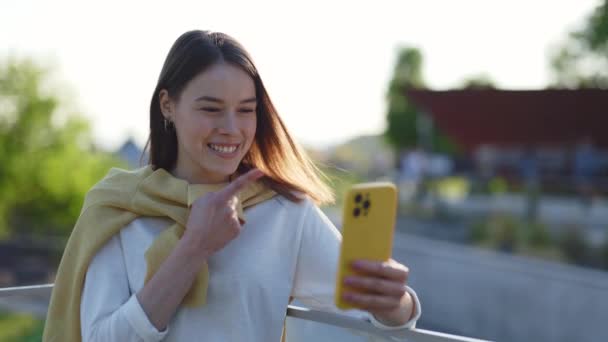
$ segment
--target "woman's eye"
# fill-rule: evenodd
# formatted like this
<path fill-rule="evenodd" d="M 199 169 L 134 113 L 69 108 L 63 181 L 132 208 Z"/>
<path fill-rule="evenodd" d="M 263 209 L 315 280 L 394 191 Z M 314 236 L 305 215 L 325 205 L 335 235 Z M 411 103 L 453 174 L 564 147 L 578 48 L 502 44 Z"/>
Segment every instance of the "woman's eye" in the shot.
<path fill-rule="evenodd" d="M 208 112 L 219 112 L 220 110 L 219 108 L 205 107 L 201 108 L 200 110 Z"/>
<path fill-rule="evenodd" d="M 254 109 L 242 108 L 244 109 L 239 110 L 239 112 L 244 113 L 251 113 L 255 111 Z"/>

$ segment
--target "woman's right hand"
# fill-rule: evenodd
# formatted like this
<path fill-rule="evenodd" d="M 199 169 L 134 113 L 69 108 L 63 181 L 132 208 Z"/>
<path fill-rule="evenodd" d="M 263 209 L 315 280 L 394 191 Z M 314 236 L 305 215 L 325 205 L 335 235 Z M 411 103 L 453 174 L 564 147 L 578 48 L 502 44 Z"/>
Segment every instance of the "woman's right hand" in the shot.
<path fill-rule="evenodd" d="M 195 255 L 206 259 L 222 248 L 239 235 L 242 227 L 238 217 L 236 208 L 237 202 L 237 193 L 247 185 L 263 176 L 263 172 L 257 169 L 253 169 L 240 176 L 224 188 L 218 191 L 205 194 L 199 198 L 192 204 L 184 235 L 182 239 L 188 242 L 194 249 Z"/>

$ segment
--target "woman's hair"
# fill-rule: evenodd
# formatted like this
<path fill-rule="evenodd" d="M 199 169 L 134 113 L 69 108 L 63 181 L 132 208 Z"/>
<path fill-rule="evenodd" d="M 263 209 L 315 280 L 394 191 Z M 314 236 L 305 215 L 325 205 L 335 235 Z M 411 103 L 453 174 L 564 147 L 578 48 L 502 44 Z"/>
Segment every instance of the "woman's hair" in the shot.
<path fill-rule="evenodd" d="M 257 102 L 257 124 L 255 137 L 250 149 L 244 157 L 237 170 L 238 175 L 252 168 L 258 168 L 267 175 L 259 180 L 278 193 L 293 201 L 301 201 L 301 194 L 305 194 L 318 204 L 332 203 L 334 199 L 333 192 L 321 178 L 328 179 L 315 165 L 305 152 L 293 139 L 278 114 L 248 53 L 235 39 L 223 33 L 195 30 L 184 33 L 175 41 L 166 58 L 151 100 L 150 113 L 150 136 L 145 148 L 149 148 L 150 157 L 149 162 L 154 169 L 162 168 L 168 171 L 173 169 L 177 160 L 177 137 L 174 129 L 165 130 L 158 93 L 164 88 L 172 99 L 178 99 L 186 85 L 197 75 L 216 63 L 227 62 L 244 70 L 254 80 Z"/>

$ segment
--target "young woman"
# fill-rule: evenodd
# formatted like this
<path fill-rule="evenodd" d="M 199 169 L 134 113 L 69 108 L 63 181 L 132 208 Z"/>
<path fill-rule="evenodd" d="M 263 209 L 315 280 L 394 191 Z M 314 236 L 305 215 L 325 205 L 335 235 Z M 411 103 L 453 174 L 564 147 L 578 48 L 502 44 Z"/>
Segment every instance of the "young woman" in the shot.
<path fill-rule="evenodd" d="M 89 192 L 59 267 L 44 334 L 45 341 L 280 341 L 287 304 L 294 298 L 314 309 L 338 311 L 332 303 L 341 235 L 317 206 L 333 201 L 333 195 L 320 178 L 321 174 L 290 135 L 274 107 L 250 56 L 238 42 L 223 33 L 190 31 L 179 37 L 168 54 L 152 97 L 150 112 L 149 165 L 135 171 L 113 170 Z M 353 266 L 364 275 L 347 279 L 346 286 L 373 291 L 368 296 L 349 292 L 344 297 L 362 310 L 344 312 L 360 316 L 385 329 L 411 329 L 420 315 L 420 305 L 414 292 L 407 286 L 408 268 L 393 260 L 383 263 L 361 260 Z"/>

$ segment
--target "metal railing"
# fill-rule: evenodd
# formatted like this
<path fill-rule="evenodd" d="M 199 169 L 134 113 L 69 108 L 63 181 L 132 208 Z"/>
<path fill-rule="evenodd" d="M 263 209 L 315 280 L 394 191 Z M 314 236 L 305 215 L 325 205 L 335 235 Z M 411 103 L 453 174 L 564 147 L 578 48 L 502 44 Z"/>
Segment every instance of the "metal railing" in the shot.
<path fill-rule="evenodd" d="M 287 309 L 287 316 L 293 318 L 330 325 L 336 327 L 353 330 L 368 335 L 385 339 L 389 341 L 430 342 L 485 342 L 487 341 L 478 339 L 442 333 L 421 329 L 415 329 L 400 331 L 388 331 L 377 328 L 368 322 L 363 320 L 335 313 L 326 312 L 309 309 L 292 305 L 289 305 Z M 45 307 L 50 297 L 53 286 L 53 284 L 43 284 L 45 285 L 24 286 L 18 287 L 0 288 L 0 306 L 6 306 L 6 302 L 17 297 L 22 297 L 44 301 Z"/>

